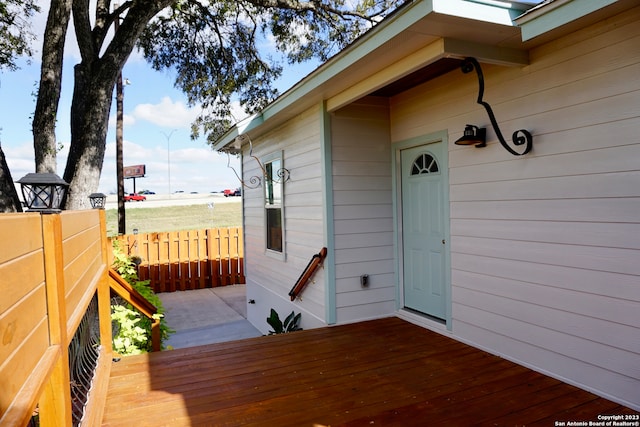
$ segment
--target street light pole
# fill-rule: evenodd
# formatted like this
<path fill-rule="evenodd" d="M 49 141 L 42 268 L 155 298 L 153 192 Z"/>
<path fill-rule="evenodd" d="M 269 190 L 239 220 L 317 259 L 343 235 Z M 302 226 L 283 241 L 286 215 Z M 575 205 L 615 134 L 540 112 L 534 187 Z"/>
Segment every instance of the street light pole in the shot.
<path fill-rule="evenodd" d="M 173 133 L 177 131 L 177 129 L 173 129 L 172 131 L 168 133 L 168 134 L 162 131 L 160 131 L 165 137 L 167 141 L 167 156 L 168 176 L 168 193 L 170 197 L 171 195 L 171 183 L 170 162 L 170 139 Z"/>

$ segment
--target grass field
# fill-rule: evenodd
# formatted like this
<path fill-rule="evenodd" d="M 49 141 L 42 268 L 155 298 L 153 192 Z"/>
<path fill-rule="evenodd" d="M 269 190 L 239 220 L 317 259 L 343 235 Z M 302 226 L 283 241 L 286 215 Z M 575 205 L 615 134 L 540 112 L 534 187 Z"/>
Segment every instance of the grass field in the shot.
<path fill-rule="evenodd" d="M 242 225 L 241 203 L 221 203 L 216 205 L 212 211 L 206 204 L 152 208 L 141 208 L 129 209 L 125 211 L 126 234 L 132 234 L 135 228 L 141 233 L 226 227 L 238 227 Z M 117 209 L 108 209 L 106 213 L 107 221 L 107 236 L 113 236 L 118 234 L 117 215 Z"/>

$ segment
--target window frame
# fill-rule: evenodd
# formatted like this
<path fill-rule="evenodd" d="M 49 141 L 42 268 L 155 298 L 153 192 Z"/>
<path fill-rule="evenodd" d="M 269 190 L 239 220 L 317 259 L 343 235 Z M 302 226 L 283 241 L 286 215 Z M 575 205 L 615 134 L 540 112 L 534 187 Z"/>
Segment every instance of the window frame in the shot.
<path fill-rule="evenodd" d="M 284 200 L 284 181 L 277 176 L 277 171 L 284 168 L 284 151 L 278 151 L 262 157 L 262 161 L 264 168 L 263 196 L 264 206 L 264 228 L 265 232 L 264 236 L 265 240 L 264 244 L 265 250 L 265 254 L 276 259 L 285 260 L 286 256 L 285 223 Z M 280 227 L 281 251 L 269 247 L 269 235 L 270 231 L 268 210 L 280 210 Z M 268 192 L 270 188 L 273 190 L 278 186 L 280 198 L 279 203 L 273 198 L 273 194 L 277 194 L 276 190 L 272 192 L 271 198 Z M 280 162 L 275 169 L 268 167 L 275 162 Z"/>

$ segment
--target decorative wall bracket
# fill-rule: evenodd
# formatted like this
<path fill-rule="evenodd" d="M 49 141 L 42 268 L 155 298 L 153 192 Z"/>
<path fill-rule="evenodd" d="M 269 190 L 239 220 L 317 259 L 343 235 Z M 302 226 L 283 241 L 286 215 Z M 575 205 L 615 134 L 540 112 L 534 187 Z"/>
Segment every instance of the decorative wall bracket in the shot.
<path fill-rule="evenodd" d="M 239 151 L 241 148 L 243 142 L 248 142 L 249 146 L 249 156 L 253 158 L 257 163 L 262 173 L 262 177 L 257 175 L 249 177 L 248 183 L 243 180 L 242 179 L 234 168 L 230 164 L 230 155 L 228 150 L 227 152 L 228 160 L 227 167 L 231 168 L 243 187 L 250 189 L 254 189 L 259 187 L 263 180 L 269 180 L 274 183 L 280 183 L 287 182 L 290 178 L 290 174 L 289 170 L 285 168 L 280 168 L 272 174 L 277 177 L 277 179 L 269 178 L 267 171 L 262 163 L 253 153 L 253 147 L 251 139 L 245 134 L 237 136 L 234 142 L 234 148 Z"/>
<path fill-rule="evenodd" d="M 510 153 L 517 156 L 523 155 L 529 153 L 532 148 L 532 136 L 530 132 L 524 129 L 516 130 L 512 136 L 513 145 L 518 146 L 524 146 L 524 150 L 520 152 L 513 149 L 506 141 L 501 132 L 491 106 L 483 100 L 484 90 L 484 77 L 479 63 L 474 57 L 468 57 L 462 62 L 461 67 L 462 72 L 466 74 L 475 69 L 478 78 L 479 88 L 478 92 L 477 103 L 484 107 L 488 115 L 494 130 L 502 146 Z"/>

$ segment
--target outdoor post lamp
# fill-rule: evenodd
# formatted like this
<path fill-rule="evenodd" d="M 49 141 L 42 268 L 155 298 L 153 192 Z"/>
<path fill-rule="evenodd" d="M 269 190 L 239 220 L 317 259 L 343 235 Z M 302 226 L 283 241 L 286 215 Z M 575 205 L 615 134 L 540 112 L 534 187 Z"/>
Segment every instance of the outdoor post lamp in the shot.
<path fill-rule="evenodd" d="M 69 184 L 54 173 L 29 173 L 16 182 L 22 185 L 21 186 L 23 197 L 29 211 L 45 213 L 59 213 L 68 188 Z"/>
<path fill-rule="evenodd" d="M 107 196 L 105 194 L 101 193 L 93 193 L 88 196 L 93 209 L 103 209 L 105 208 L 106 200 Z"/>
<path fill-rule="evenodd" d="M 464 133 L 462 137 L 455 141 L 455 145 L 475 145 L 475 147 L 482 147 L 486 146 L 486 128 L 479 128 L 476 126 L 467 124 L 465 127 Z"/>

